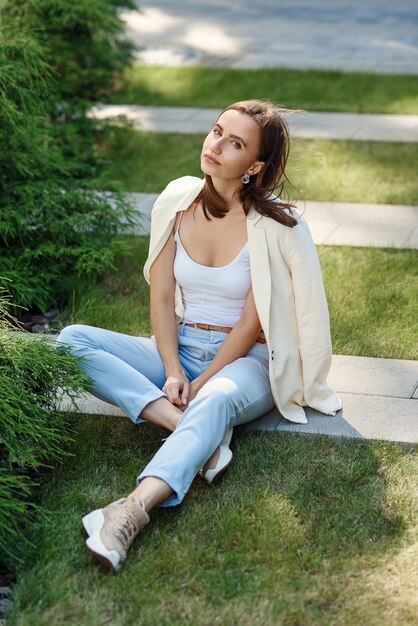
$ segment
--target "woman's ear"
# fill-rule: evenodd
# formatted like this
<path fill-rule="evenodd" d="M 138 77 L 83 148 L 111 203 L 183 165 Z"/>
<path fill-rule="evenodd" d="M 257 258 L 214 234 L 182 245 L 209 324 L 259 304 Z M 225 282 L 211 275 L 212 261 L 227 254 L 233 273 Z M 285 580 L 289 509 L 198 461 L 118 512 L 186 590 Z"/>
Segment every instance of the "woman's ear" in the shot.
<path fill-rule="evenodd" d="M 265 164 L 265 162 L 257 161 L 251 165 L 251 167 L 246 170 L 250 175 L 255 175 L 259 173 Z"/>

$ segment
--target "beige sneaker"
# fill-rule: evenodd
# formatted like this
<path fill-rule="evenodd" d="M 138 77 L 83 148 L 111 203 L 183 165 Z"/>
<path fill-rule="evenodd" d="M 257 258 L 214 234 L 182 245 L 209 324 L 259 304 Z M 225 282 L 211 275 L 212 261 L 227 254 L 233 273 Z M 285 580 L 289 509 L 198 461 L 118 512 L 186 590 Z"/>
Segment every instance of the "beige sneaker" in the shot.
<path fill-rule="evenodd" d="M 113 572 L 119 569 L 126 558 L 129 549 L 137 534 L 149 521 L 149 517 L 141 500 L 123 498 L 110 504 L 104 508 L 95 510 L 82 518 L 83 525 L 89 536 L 85 544 L 94 557 L 98 560 L 109 570 Z"/>

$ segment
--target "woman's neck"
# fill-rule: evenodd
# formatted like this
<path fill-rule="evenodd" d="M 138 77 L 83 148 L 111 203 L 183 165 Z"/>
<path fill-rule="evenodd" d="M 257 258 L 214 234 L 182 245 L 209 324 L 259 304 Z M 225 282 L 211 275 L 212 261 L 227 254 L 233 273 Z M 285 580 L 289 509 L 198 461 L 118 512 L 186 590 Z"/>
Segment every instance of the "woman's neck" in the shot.
<path fill-rule="evenodd" d="M 212 177 L 212 183 L 214 188 L 217 193 L 222 199 L 226 201 L 231 210 L 237 209 L 241 209 L 242 205 L 240 200 L 239 191 L 241 187 L 241 180 L 224 180 L 226 179 Z"/>

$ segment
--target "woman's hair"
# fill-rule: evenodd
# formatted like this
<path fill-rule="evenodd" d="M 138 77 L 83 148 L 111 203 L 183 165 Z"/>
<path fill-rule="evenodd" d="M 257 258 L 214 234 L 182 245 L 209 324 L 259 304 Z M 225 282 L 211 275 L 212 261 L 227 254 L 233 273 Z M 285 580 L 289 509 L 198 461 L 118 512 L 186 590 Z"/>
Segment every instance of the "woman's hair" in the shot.
<path fill-rule="evenodd" d="M 266 100 L 248 100 L 235 103 L 227 107 L 222 113 L 229 110 L 237 110 L 250 116 L 257 124 L 260 130 L 260 142 L 257 160 L 263 161 L 264 165 L 258 174 L 251 176 L 248 184 L 244 185 L 240 192 L 240 196 L 246 216 L 252 206 L 260 214 L 271 218 L 287 226 L 292 227 L 298 223 L 292 211 L 296 204 L 277 199 L 283 192 L 284 181 L 280 183 L 282 177 L 288 180 L 285 174 L 285 169 L 289 153 L 290 144 L 288 126 L 283 115 L 287 111 Z M 205 182 L 204 187 L 198 199 L 202 200 L 202 207 L 206 218 L 210 220 L 208 212 L 214 217 L 223 217 L 228 211 L 228 203 L 217 194 L 210 175 L 205 175 Z M 285 210 L 289 211 L 290 215 Z"/>

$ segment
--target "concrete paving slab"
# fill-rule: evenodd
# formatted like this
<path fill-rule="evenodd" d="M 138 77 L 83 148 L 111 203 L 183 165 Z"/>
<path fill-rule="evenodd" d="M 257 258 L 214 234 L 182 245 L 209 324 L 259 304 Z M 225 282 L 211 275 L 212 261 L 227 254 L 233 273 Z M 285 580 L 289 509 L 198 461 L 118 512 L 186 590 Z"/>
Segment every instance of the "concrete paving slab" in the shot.
<path fill-rule="evenodd" d="M 286 421 L 279 424 L 278 430 L 289 431 L 309 432 L 339 437 L 354 437 L 364 439 L 372 439 L 410 443 L 418 443 L 418 408 L 416 400 L 409 400 L 357 394 L 350 394 L 340 393 L 341 401 L 343 405 L 340 416 L 331 416 L 329 420 L 320 414 L 314 415 L 314 411 L 308 410 L 308 424 L 303 426 L 299 429 L 295 429 L 293 424 Z"/>
<path fill-rule="evenodd" d="M 390 115 L 390 124 L 386 124 L 386 115 L 381 115 L 361 114 L 360 123 L 351 136 L 352 140 L 372 141 L 407 142 L 416 141 L 418 136 L 418 116 L 396 115 Z M 341 118 L 342 123 L 344 118 Z"/>
<path fill-rule="evenodd" d="M 405 243 L 405 247 L 410 248 L 418 249 L 418 228 L 414 229 L 410 236 Z"/>
<path fill-rule="evenodd" d="M 321 221 L 309 220 L 307 219 L 314 242 L 318 245 L 326 245 L 326 241 L 331 237 L 335 230 L 339 227 L 338 223 Z"/>
<path fill-rule="evenodd" d="M 416 400 L 412 400 L 355 394 L 340 393 L 343 408 L 334 416 L 326 416 L 310 408 L 306 409 L 308 424 L 294 424 L 282 419 L 278 412 L 272 412 L 242 427 L 245 432 L 260 430 L 287 432 L 298 432 L 304 434 L 313 434 L 360 439 L 382 440 L 409 443 L 418 443 L 418 404 Z"/>
<path fill-rule="evenodd" d="M 138 46 L 137 56 L 140 61 L 152 64 L 226 66 L 245 68 L 280 67 L 311 68 L 418 74 L 418 4 L 413 0 L 400 0 L 395 5 L 387 0 L 338 0 L 278 2 L 274 0 L 227 2 L 220 0 L 184 0 L 180 3 L 176 0 L 138 0 L 139 11 L 123 12 L 129 36 Z"/>
<path fill-rule="evenodd" d="M 418 206 L 404 205 L 385 205 L 304 201 L 297 204 L 298 208 L 303 214 L 309 225 L 315 243 L 319 245 L 344 245 L 364 247 L 370 247 L 405 248 L 418 249 Z M 134 232 L 139 235 L 149 235 L 151 208 L 158 194 L 139 194 L 129 194 L 137 210 L 143 217 L 142 223 L 135 227 Z"/>
<path fill-rule="evenodd" d="M 75 412 L 83 414 L 103 415 L 107 415 L 121 417 L 125 415 L 119 407 L 112 405 L 99 399 L 88 393 L 86 393 L 78 398 L 76 404 L 72 403 L 68 397 L 63 397 L 59 405 L 59 410 L 63 412 Z"/>
<path fill-rule="evenodd" d="M 291 136 L 298 138 L 321 138 L 337 140 L 372 141 L 400 142 L 413 143 L 418 142 L 418 115 L 390 115 L 311 112 L 289 113 L 287 117 Z M 123 115 L 133 122 L 137 129 L 148 132 L 198 134 L 206 134 L 219 116 L 221 109 L 213 108 L 171 107 L 162 107 L 131 105 L 99 105 L 90 109 L 90 115 L 99 119 L 116 117 Z"/>
<path fill-rule="evenodd" d="M 332 365 L 328 379 L 329 384 L 334 388 L 343 393 L 385 397 L 392 397 L 400 399 L 411 399 L 418 384 L 418 361 L 411 360 L 387 359 L 358 356 L 333 355 Z M 418 403 L 416 409 L 418 410 Z"/>
<path fill-rule="evenodd" d="M 410 228 L 394 225 L 373 225 L 370 233 L 370 225 L 360 224 L 354 224 L 350 225 L 344 224 L 336 227 L 322 243 L 325 245 L 343 245 L 365 247 L 395 248 L 402 249 L 406 247 L 406 244 L 410 237 Z"/>
<path fill-rule="evenodd" d="M 298 208 L 304 214 L 305 218 L 320 222 L 326 222 L 330 221 L 331 216 L 336 223 L 341 224 L 367 224 L 371 225 L 386 224 L 392 224 L 395 220 L 397 225 L 411 227 L 413 228 L 418 227 L 418 206 L 410 205 L 377 204 L 357 203 L 326 202 L 307 201 L 298 203 Z"/>
<path fill-rule="evenodd" d="M 313 139 L 318 138 L 344 140 L 349 140 L 359 132 L 363 124 L 361 116 L 365 114 L 354 114 L 314 112 L 306 112 L 302 113 L 289 114 L 288 120 L 291 136 L 301 138 Z"/>

